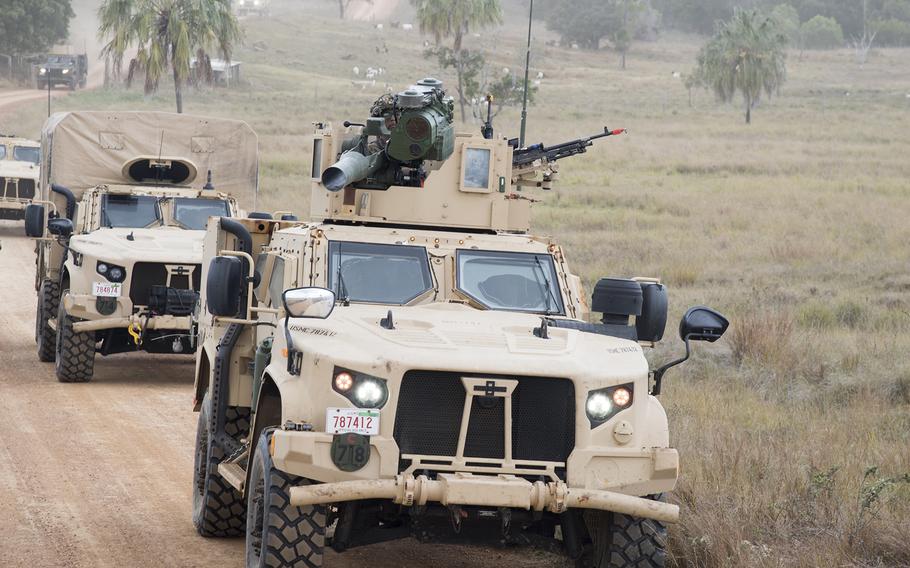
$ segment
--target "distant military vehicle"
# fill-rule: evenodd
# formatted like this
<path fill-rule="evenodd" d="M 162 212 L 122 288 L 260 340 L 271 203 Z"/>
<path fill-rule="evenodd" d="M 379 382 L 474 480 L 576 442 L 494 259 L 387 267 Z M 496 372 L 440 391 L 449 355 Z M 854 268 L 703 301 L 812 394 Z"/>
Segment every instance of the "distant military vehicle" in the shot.
<path fill-rule="evenodd" d="M 266 17 L 270 16 L 270 12 L 271 0 L 235 0 L 234 10 L 238 17 L 253 16 Z"/>
<path fill-rule="evenodd" d="M 586 151 L 592 138 L 554 146 L 518 148 L 486 129 L 487 137 L 453 132 L 453 103 L 437 80 L 425 79 L 405 91 L 377 99 L 367 120 L 348 137 L 328 124 L 317 125 L 314 143 L 310 224 L 224 218 L 208 225 L 205 254 L 195 400 L 199 415 L 194 473 L 194 523 L 202 536 L 246 535 L 247 567 L 322 567 L 326 545 L 337 550 L 411 535 L 423 541 L 495 542 L 500 544 L 557 543 L 584 566 L 664 566 L 666 523 L 678 519 L 679 508 L 662 497 L 676 486 L 679 454 L 670 446 L 667 415 L 657 398 L 665 371 L 688 358 L 690 340 L 717 341 L 728 325 L 722 315 L 702 306 L 687 310 L 679 326 L 687 355 L 650 371 L 642 349 L 662 340 L 667 316 L 667 288 L 655 278 L 604 278 L 597 282 L 589 308 L 579 277 L 570 272 L 565 251 L 551 239 L 529 235 L 530 204 L 517 185 L 532 185 L 533 173 L 552 175 L 558 158 Z M 591 311 L 603 314 L 591 323 Z"/>
<path fill-rule="evenodd" d="M 40 361 L 55 361 L 56 376 L 62 383 L 91 380 L 96 352 L 103 355 L 140 350 L 155 353 L 192 353 L 196 346 L 192 315 L 197 303 L 201 278 L 202 242 L 209 216 L 232 217 L 240 214 L 232 194 L 254 191 L 258 180 L 258 141 L 250 127 L 241 121 L 154 112 L 62 112 L 49 117 L 42 132 L 42 153 L 46 158 L 41 176 L 42 197 L 48 205 L 31 204 L 26 211 L 26 233 L 38 238 L 36 286 L 37 291 L 36 340 Z"/>
<path fill-rule="evenodd" d="M 87 83 L 88 69 L 88 60 L 86 54 L 73 54 L 70 46 L 62 46 L 54 49 L 52 53 L 47 55 L 45 60 L 37 65 L 36 76 L 36 85 L 38 89 L 49 89 L 62 84 L 72 90 L 85 87 Z"/>
<path fill-rule="evenodd" d="M 40 147 L 37 142 L 18 137 L 0 134 L 0 219 L 23 220 L 26 206 L 35 199 L 39 175 Z"/>

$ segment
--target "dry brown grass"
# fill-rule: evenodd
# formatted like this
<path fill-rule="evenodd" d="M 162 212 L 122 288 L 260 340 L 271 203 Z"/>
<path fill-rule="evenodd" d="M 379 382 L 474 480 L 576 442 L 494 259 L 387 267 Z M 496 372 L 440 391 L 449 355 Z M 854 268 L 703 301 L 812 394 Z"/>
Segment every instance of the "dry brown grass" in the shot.
<path fill-rule="evenodd" d="M 546 73 L 529 125 L 529 140 L 553 142 L 595 132 L 604 125 L 629 127 L 630 135 L 598 142 L 588 154 L 562 164 L 562 185 L 552 193 L 531 192 L 543 201 L 533 213 L 536 232 L 555 236 L 568 251 L 570 263 L 589 284 L 601 276 L 661 275 L 671 286 L 671 313 L 677 318 L 689 304 L 709 304 L 728 314 L 732 322 L 728 337 L 714 345 L 697 345 L 695 359 L 668 374 L 662 399 L 670 414 L 672 443 L 681 450 L 682 474 L 675 498 L 683 507 L 682 522 L 671 529 L 671 550 L 678 565 L 705 567 L 910 566 L 910 489 L 903 483 L 876 485 L 876 480 L 910 473 L 910 222 L 910 129 L 910 50 L 879 50 L 861 70 L 847 51 L 812 53 L 790 61 L 789 80 L 781 97 L 761 103 L 751 127 L 742 126 L 738 106 L 718 106 L 707 93 L 696 93 L 694 108 L 671 72 L 689 70 L 699 45 L 693 38 L 669 37 L 656 44 L 636 44 L 623 73 L 612 55 L 539 47 L 534 67 Z M 360 118 L 386 82 L 395 88 L 438 70 L 423 58 L 420 36 L 389 28 L 381 33 L 365 23 L 338 24 L 330 2 L 305 1 L 306 17 L 276 2 L 273 21 L 248 20 L 248 43 L 265 40 L 266 50 L 241 50 L 249 88 L 188 96 L 189 111 L 247 119 L 259 133 L 263 152 L 261 209 L 307 209 L 311 122 Z M 136 92 L 81 94 L 58 103 L 72 107 L 171 108 L 170 92 L 147 98 Z M 521 25 L 511 21 L 505 30 L 472 40 L 496 50 L 495 66 L 518 67 L 524 56 Z M 351 66 L 383 65 L 389 71 L 375 88 L 351 89 Z M 36 135 L 43 115 L 40 103 L 16 112 L 17 131 Z M 665 342 L 649 358 L 661 362 L 681 351 L 670 325 Z M 500 133 L 517 133 L 517 110 L 509 110 L 497 120 Z M 863 508 L 863 487 L 880 487 L 877 502 Z M 385 41 L 390 54 L 374 53 Z M 538 30 L 538 45 L 550 36 Z M 880 469 L 863 481 L 870 466 Z"/>

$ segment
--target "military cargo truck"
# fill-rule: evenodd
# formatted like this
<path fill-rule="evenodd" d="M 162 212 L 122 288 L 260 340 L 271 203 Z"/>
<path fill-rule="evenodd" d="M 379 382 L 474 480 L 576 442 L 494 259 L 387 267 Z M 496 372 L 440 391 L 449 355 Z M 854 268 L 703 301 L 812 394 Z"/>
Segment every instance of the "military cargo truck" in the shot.
<path fill-rule="evenodd" d="M 194 523 L 201 536 L 246 536 L 247 567 L 322 567 L 325 553 L 412 535 L 421 541 L 548 545 L 563 550 L 583 566 L 665 566 L 665 523 L 676 521 L 680 510 L 664 497 L 676 484 L 680 458 L 670 445 L 668 418 L 657 397 L 665 371 L 687 358 L 691 340 L 717 341 L 728 325 L 723 316 L 705 306 L 688 309 L 678 327 L 687 355 L 651 370 L 643 352 L 662 339 L 667 316 L 667 288 L 656 278 L 604 278 L 597 282 L 589 305 L 580 278 L 570 270 L 567 252 L 554 240 L 529 233 L 530 201 L 517 188 L 531 183 L 532 161 L 541 175 L 552 175 L 558 154 L 518 147 L 503 138 L 454 133 L 452 101 L 437 80 L 425 79 L 403 92 L 377 99 L 367 120 L 346 132 L 325 123 L 316 126 L 312 167 L 311 223 L 226 219 L 210 223 L 205 239 L 195 401 L 199 413 L 194 474 Z M 578 141 L 582 152 L 592 142 Z"/>
<path fill-rule="evenodd" d="M 251 127 L 240 121 L 155 112 L 62 112 L 49 117 L 42 131 L 41 191 L 47 205 L 31 204 L 26 211 L 26 234 L 38 238 L 36 284 L 38 294 L 35 337 L 40 361 L 55 362 L 57 379 L 65 383 L 91 380 L 96 352 L 103 355 L 140 350 L 155 353 L 192 353 L 195 348 L 192 314 L 197 302 L 201 279 L 202 243 L 209 216 L 237 217 L 239 210 L 233 195 L 255 191 L 258 180 L 258 141 Z"/>
<path fill-rule="evenodd" d="M 36 196 L 39 174 L 40 148 L 37 142 L 14 136 L 0 134 L 0 219 L 20 220 L 24 218 L 25 208 Z"/>
<path fill-rule="evenodd" d="M 74 54 L 69 46 L 61 46 L 54 49 L 36 68 L 36 85 L 38 89 L 46 89 L 61 85 L 65 86 L 72 90 L 85 87 L 87 83 L 88 69 L 88 60 L 86 54 Z"/>

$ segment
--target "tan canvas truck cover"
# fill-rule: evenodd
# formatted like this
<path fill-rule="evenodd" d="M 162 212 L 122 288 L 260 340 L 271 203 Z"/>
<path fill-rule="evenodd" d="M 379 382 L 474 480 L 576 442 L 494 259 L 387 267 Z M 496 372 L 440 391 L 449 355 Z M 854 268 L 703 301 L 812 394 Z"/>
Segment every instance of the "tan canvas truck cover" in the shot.
<path fill-rule="evenodd" d="M 218 191 L 232 195 L 239 200 L 252 199 L 258 187 L 258 137 L 244 121 L 160 112 L 132 111 L 78 111 L 53 114 L 46 122 L 42 132 L 42 153 L 41 184 L 43 199 L 53 199 L 59 210 L 66 206 L 62 197 L 50 192 L 51 184 L 62 185 L 71 190 L 78 201 L 86 189 L 101 185 L 139 185 L 127 172 L 129 164 L 139 159 L 160 160 L 178 160 L 187 164 L 190 170 L 188 178 L 176 185 L 201 189 L 206 184 L 208 171 L 212 172 L 212 183 Z"/>

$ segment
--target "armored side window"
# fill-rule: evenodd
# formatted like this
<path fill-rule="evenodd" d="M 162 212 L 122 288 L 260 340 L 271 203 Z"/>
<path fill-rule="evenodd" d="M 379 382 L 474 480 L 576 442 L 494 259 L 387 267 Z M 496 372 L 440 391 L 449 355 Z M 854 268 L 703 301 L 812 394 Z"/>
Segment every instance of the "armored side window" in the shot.
<path fill-rule="evenodd" d="M 322 153 L 323 139 L 319 138 L 315 138 L 314 143 L 312 159 L 311 176 L 313 179 L 317 179 L 321 178 Z"/>
<path fill-rule="evenodd" d="M 472 192 L 488 192 L 490 189 L 491 165 L 492 152 L 490 148 L 465 147 L 462 166 L 462 190 Z"/>
<path fill-rule="evenodd" d="M 274 263 L 269 281 L 269 294 L 271 307 L 278 307 L 282 305 L 282 296 L 284 289 L 285 265 L 285 259 L 281 257 L 276 257 Z"/>
<path fill-rule="evenodd" d="M 0 145 L 0 160 L 5 159 L 7 154 L 7 149 L 5 145 Z"/>

